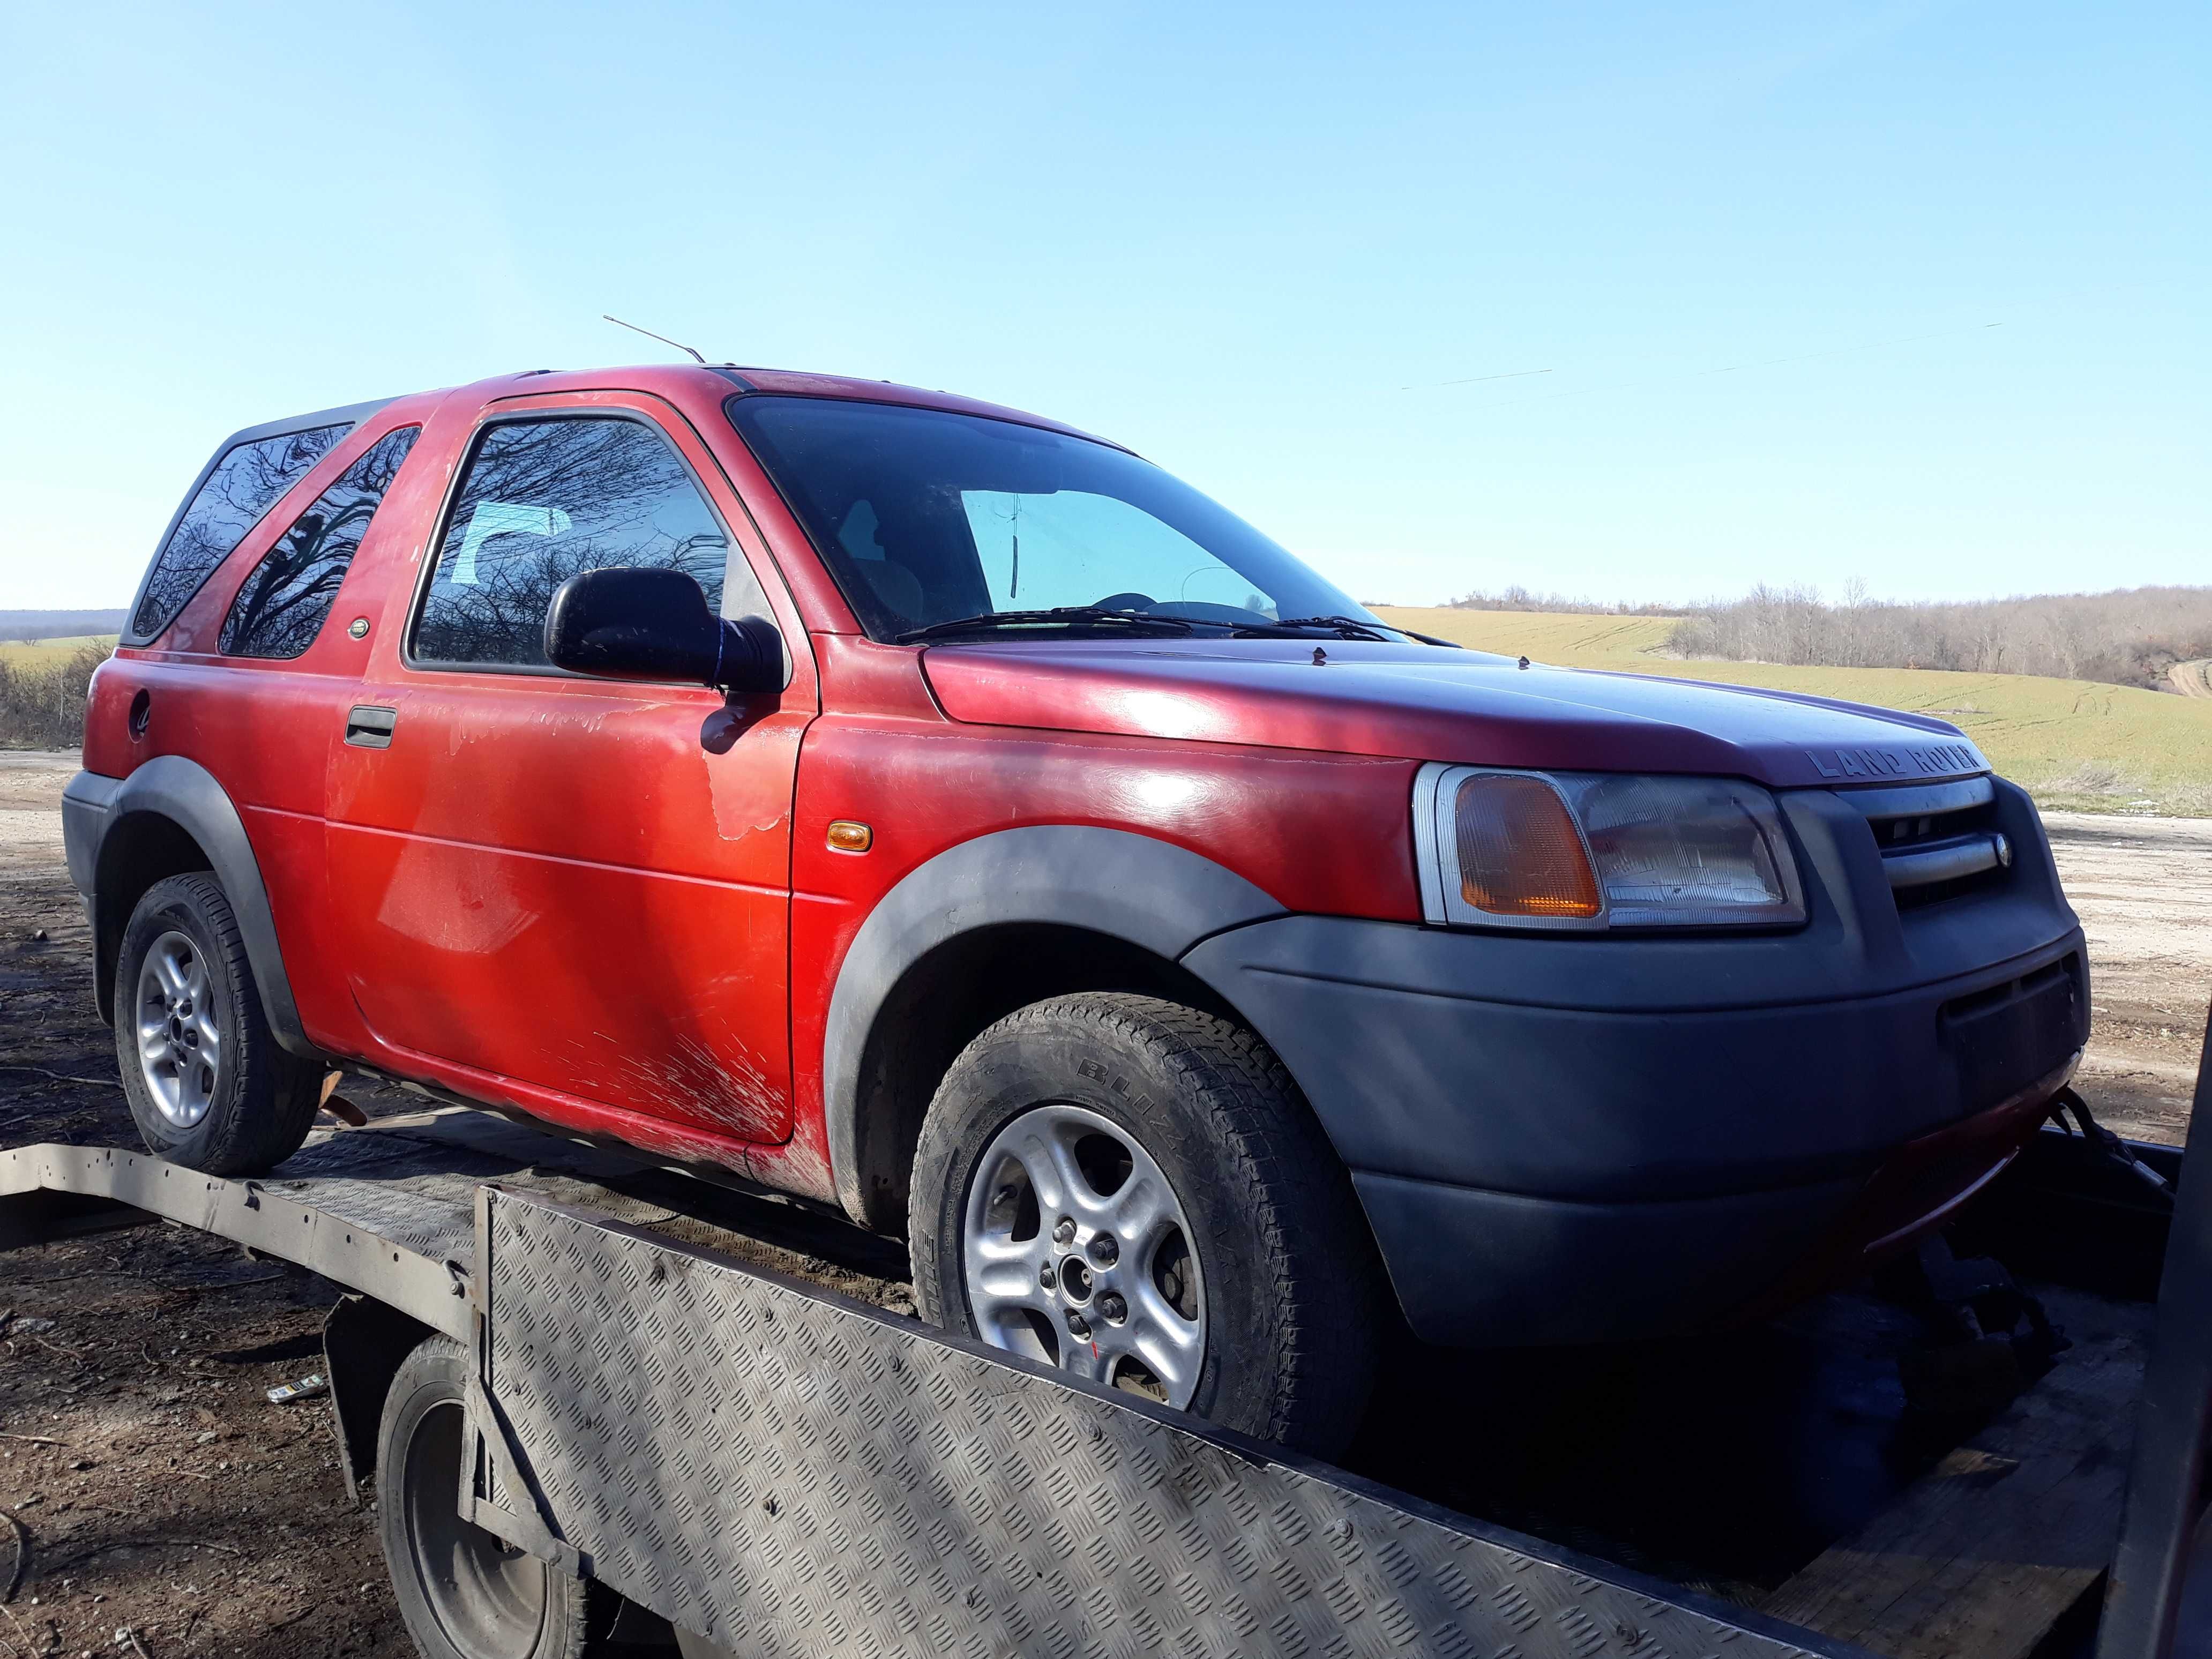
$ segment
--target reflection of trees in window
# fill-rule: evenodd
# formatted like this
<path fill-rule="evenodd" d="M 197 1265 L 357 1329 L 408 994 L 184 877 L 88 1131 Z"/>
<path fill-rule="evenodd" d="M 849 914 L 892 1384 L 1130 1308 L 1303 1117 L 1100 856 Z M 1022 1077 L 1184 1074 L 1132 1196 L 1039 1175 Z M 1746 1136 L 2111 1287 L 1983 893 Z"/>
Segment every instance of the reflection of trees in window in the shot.
<path fill-rule="evenodd" d="M 566 417 L 495 425 L 479 441 L 447 525 L 438 566 L 414 634 L 413 650 L 423 660 L 542 665 L 544 621 L 554 591 L 571 576 L 598 568 L 642 566 L 680 568 L 698 580 L 711 608 L 720 609 L 727 539 L 673 449 L 650 428 L 628 419 Z"/>
<path fill-rule="evenodd" d="M 301 515 L 246 580 L 225 622 L 219 647 L 226 653 L 268 658 L 295 658 L 313 644 L 375 512 L 422 429 L 409 426 L 389 434 L 360 458 Z"/>
<path fill-rule="evenodd" d="M 134 634 L 148 639 L 167 626 L 218 564 L 228 556 L 264 513 L 352 428 L 338 423 L 238 445 L 224 454 L 195 495 L 154 563 L 131 624 Z"/>

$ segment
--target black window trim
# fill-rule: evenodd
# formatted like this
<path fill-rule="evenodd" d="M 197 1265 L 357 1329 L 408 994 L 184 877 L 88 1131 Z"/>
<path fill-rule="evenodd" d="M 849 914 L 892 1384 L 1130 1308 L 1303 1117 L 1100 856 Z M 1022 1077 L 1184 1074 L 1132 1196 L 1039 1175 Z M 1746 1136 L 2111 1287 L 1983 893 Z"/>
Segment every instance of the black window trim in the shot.
<path fill-rule="evenodd" d="M 192 604 L 208 580 L 257 530 L 262 523 L 368 420 L 398 399 L 386 398 L 281 419 L 238 430 L 217 446 L 182 497 L 163 532 L 132 599 L 118 641 L 118 647 L 140 648 L 156 641 Z M 268 506 L 221 560 L 216 562 L 155 629 L 141 635 L 135 624 L 154 575 L 185 515 L 222 462 L 240 446 L 337 424 L 348 429 L 318 463 Z"/>
<path fill-rule="evenodd" d="M 241 581 L 226 611 L 224 626 L 226 629 L 254 575 L 274 553 L 305 515 L 357 465 L 388 440 L 398 434 L 412 431 L 416 435 L 385 494 L 388 495 L 391 487 L 397 485 L 398 476 L 421 441 L 427 425 L 426 418 L 398 422 L 388 427 L 366 444 L 331 483 L 300 508 Z M 353 556 L 349 556 L 346 567 L 314 632 L 298 650 L 287 655 L 277 656 L 225 649 L 222 645 L 219 632 L 216 654 L 227 662 L 261 662 L 281 663 L 295 662 L 313 648 L 337 609 L 336 599 L 343 594 L 344 580 L 349 576 Z M 368 532 L 373 529 L 374 518 L 381 511 L 383 498 L 380 497 L 377 506 L 372 512 L 369 523 L 363 526 L 362 537 L 356 545 L 356 556 L 365 544 Z M 368 422 L 364 421 L 340 443 L 349 441 Z"/>
<path fill-rule="evenodd" d="M 408 672 L 518 676 L 609 684 L 617 683 L 568 671 L 553 665 L 453 662 L 416 656 L 415 639 L 439 565 L 458 498 L 486 434 L 495 426 L 572 419 L 622 419 L 646 428 L 665 444 L 678 462 L 724 537 L 726 554 L 722 592 L 726 601 L 729 586 L 729 560 L 743 560 L 752 581 L 767 598 L 766 586 L 700 475 L 667 428 L 645 411 L 618 405 L 579 404 L 498 411 L 483 416 L 470 434 L 449 480 L 430 536 L 424 546 L 400 644 L 400 665 Z M 793 676 L 793 654 L 787 639 L 783 644 L 785 690 Z M 620 684 L 690 685 L 690 681 L 623 681 Z M 781 636 L 784 631 L 771 604 L 766 618 Z"/>

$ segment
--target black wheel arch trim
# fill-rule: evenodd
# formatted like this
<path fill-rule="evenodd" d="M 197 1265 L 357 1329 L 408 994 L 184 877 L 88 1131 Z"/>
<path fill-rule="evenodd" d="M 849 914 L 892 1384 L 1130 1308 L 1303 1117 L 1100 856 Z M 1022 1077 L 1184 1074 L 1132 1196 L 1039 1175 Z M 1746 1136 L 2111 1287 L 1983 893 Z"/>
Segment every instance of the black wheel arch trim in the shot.
<path fill-rule="evenodd" d="M 823 1083 L 828 1146 L 837 1200 L 855 1221 L 871 1225 L 867 1103 L 862 1097 L 863 1068 L 878 1018 L 905 976 L 933 950 L 968 933 L 1006 925 L 1056 923 L 1125 939 L 1171 963 L 1215 933 L 1289 913 L 1272 895 L 1217 862 L 1164 840 L 1132 831 L 1079 825 L 1033 825 L 993 832 L 951 847 L 908 872 L 876 903 L 842 960 L 833 988 L 824 1033 Z"/>
<path fill-rule="evenodd" d="M 64 792 L 64 836 L 70 872 L 92 911 L 103 1018 L 112 1018 L 112 994 L 101 980 L 112 964 L 101 956 L 98 941 L 112 932 L 118 937 L 129 917 L 107 915 L 100 895 L 117 887 L 111 867 L 116 830 L 129 819 L 142 815 L 166 819 L 193 839 L 223 888 L 237 919 L 271 1034 L 286 1051 L 311 1059 L 319 1053 L 307 1037 L 285 969 L 272 909 L 252 847 L 236 805 L 215 777 L 203 767 L 182 756 L 167 755 L 149 759 L 120 781 L 81 772 Z"/>

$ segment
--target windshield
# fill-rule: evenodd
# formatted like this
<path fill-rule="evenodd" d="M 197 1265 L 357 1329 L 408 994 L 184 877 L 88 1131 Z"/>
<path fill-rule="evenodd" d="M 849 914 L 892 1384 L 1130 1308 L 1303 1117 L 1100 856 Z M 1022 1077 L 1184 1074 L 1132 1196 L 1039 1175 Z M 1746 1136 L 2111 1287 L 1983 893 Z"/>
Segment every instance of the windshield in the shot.
<path fill-rule="evenodd" d="M 1313 617 L 1375 619 L 1277 544 L 1160 468 L 1109 446 L 1008 422 L 943 411 L 823 398 L 749 396 L 731 400 L 730 418 L 792 506 L 870 636 L 882 641 L 956 619 L 1073 606 L 1145 612 L 1234 628 Z"/>

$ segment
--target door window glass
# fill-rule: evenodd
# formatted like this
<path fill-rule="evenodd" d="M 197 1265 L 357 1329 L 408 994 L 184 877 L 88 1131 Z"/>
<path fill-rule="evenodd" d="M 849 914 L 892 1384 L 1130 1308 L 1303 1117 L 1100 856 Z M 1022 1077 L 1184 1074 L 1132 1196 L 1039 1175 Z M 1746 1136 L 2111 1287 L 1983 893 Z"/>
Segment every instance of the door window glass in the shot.
<path fill-rule="evenodd" d="M 421 431 L 409 426 L 387 434 L 362 455 L 300 516 L 247 577 L 226 617 L 219 647 L 227 654 L 283 659 L 298 657 L 313 643 L 384 495 Z"/>
<path fill-rule="evenodd" d="M 272 505 L 351 429 L 350 422 L 307 429 L 237 445 L 223 454 L 195 495 L 154 562 L 131 622 L 133 635 L 148 641 L 163 629 Z"/>
<path fill-rule="evenodd" d="M 495 424 L 480 435 L 452 508 L 411 642 L 415 658 L 428 662 L 544 666 L 543 627 L 552 594 L 568 578 L 594 568 L 642 566 L 681 569 L 698 580 L 711 608 L 720 611 L 729 543 L 677 451 L 657 432 L 640 421 L 619 417 L 564 416 Z"/>

